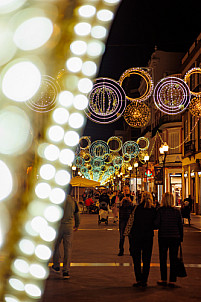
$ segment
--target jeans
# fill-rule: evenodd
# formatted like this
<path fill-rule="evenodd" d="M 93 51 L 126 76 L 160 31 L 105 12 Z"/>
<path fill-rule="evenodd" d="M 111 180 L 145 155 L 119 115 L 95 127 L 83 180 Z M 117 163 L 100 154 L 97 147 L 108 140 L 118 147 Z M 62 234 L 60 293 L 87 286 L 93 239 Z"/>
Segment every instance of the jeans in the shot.
<path fill-rule="evenodd" d="M 59 262 L 60 254 L 59 247 L 61 243 L 62 239 L 63 241 L 64 254 L 63 265 L 63 272 L 69 272 L 70 270 L 70 263 L 71 257 L 72 245 L 73 229 L 66 226 L 66 224 L 61 224 L 58 234 L 53 255 L 53 263 L 54 267 L 60 267 L 60 260 Z"/>
<path fill-rule="evenodd" d="M 175 270 L 177 257 L 178 253 L 178 249 L 180 244 L 180 240 L 177 238 L 159 238 L 159 250 L 160 264 L 161 280 L 166 281 L 167 281 L 167 252 L 169 248 L 170 269 L 170 274 L 169 281 L 172 282 L 176 282 L 176 272 Z"/>
<path fill-rule="evenodd" d="M 153 241 L 153 237 L 149 238 L 132 238 L 131 253 L 133 259 L 135 276 L 137 282 L 144 282 L 146 283 L 148 278 L 152 253 Z M 141 258 L 143 263 L 143 267 L 141 269 Z"/>
<path fill-rule="evenodd" d="M 120 220 L 119 225 L 120 238 L 119 245 L 119 249 L 121 253 L 124 253 L 124 246 L 125 238 L 124 233 L 127 223 L 127 221 L 123 221 L 125 220 L 121 221 Z M 129 244 L 129 248 L 130 246 L 130 236 L 128 236 Z"/>

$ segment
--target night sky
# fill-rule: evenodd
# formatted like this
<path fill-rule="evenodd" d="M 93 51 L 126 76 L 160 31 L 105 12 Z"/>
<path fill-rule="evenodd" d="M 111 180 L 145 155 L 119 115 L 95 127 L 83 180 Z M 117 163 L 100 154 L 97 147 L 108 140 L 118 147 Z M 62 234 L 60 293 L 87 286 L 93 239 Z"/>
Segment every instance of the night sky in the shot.
<path fill-rule="evenodd" d="M 161 1 L 155 0 L 151 1 L 147 0 L 123 0 L 117 12 L 111 28 L 106 47 L 105 53 L 103 56 L 98 75 L 97 77 L 107 77 L 118 80 L 122 73 L 126 70 L 133 67 L 146 67 L 156 45 L 158 50 L 178 52 L 182 52 L 186 53 L 201 31 L 201 1 L 183 1 L 177 0 Z M 86 126 L 83 135 L 91 136 L 92 140 L 99 139 L 107 140 L 113 133 L 114 129 L 121 129 L 123 117 L 116 122 L 108 125 L 103 125 L 97 124 L 87 119 Z"/>

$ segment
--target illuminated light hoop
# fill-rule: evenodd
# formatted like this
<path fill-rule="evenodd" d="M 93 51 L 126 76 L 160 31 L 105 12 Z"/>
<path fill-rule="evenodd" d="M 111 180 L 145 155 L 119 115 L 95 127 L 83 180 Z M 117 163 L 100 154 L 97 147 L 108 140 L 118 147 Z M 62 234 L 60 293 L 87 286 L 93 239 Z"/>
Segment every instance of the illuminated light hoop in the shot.
<path fill-rule="evenodd" d="M 146 163 L 146 160 L 145 162 L 144 157 L 148 155 L 148 152 L 144 150 L 141 150 L 138 155 L 138 157 L 141 163 L 144 164 Z"/>
<path fill-rule="evenodd" d="M 149 140 L 145 137 L 141 137 L 137 139 L 137 143 L 139 146 L 140 151 L 144 151 L 148 149 L 149 147 Z M 142 148 L 140 146 L 140 142 L 143 141 L 144 141 L 146 145 L 144 146 L 146 147 Z"/>
<path fill-rule="evenodd" d="M 115 170 L 114 166 L 110 166 L 108 169 L 108 171 L 110 175 L 114 174 L 116 170 Z"/>
<path fill-rule="evenodd" d="M 101 124 L 105 124 L 112 123 L 117 120 L 121 117 L 126 107 L 126 96 L 124 91 L 122 87 L 115 80 L 107 78 L 99 78 L 95 80 L 93 88 L 88 96 L 89 102 L 87 109 L 85 109 L 85 113 L 89 119 L 97 123 Z"/>
<path fill-rule="evenodd" d="M 83 174 L 89 173 L 88 172 L 88 171 L 87 167 L 84 166 L 80 168 L 80 172 Z"/>
<path fill-rule="evenodd" d="M 122 155 L 124 162 L 126 163 L 130 162 L 131 158 L 131 155 L 128 153 L 126 153 Z"/>
<path fill-rule="evenodd" d="M 42 294 L 44 285 L 43 286 L 41 285 L 46 278 L 47 276 L 39 280 L 36 280 L 36 277 L 31 277 L 31 273 L 28 277 L 23 277 L 26 286 L 26 283 L 31 283 L 30 286 L 34 285 L 33 286 L 33 289 L 29 291 L 25 285 L 25 290 L 21 291 L 16 290 L 12 289 L 4 282 L 5 276 L 9 275 L 8 271 L 11 269 L 9 260 L 8 258 L 7 264 L 4 271 L 0 272 L 0 278 L 3 282 L 2 281 L 3 285 L 1 288 L 0 294 L 0 298 L 2 301 L 6 299 L 6 302 L 9 298 L 9 300 L 15 300 L 17 301 L 22 299 L 25 300 L 31 300 L 29 301 L 40 299 Z M 44 256 L 40 255 L 36 255 L 31 257 L 31 261 L 35 260 L 34 261 L 44 266 L 44 263 L 49 261 L 49 259 L 51 255 L 51 250 L 53 246 L 53 242 L 49 242 L 44 239 L 39 239 L 39 236 L 37 236 L 37 240 L 31 235 L 27 233 L 27 237 L 31 239 L 36 245 L 40 244 L 42 248 L 43 247 L 44 247 L 46 252 L 48 251 L 48 252 L 45 257 L 45 259 L 39 258 Z M 102 9 L 108 9 L 109 12 L 114 11 L 115 7 L 116 8 L 120 1 L 106 0 L 102 3 L 102 1 L 101 0 L 97 0 L 96 3 L 97 5 L 101 4 L 102 5 Z M 11 242 L 11 237 L 7 236 L 8 245 L 8 255 L 10 255 L 9 250 L 11 247 L 14 254 L 13 246 L 17 245 L 17 241 L 21 239 L 19 235 L 13 244 L 13 242 Z M 103 25 L 105 23 L 104 20 L 99 20 L 98 16 L 93 16 L 95 17 L 90 19 L 90 23 Z M 16 224 L 17 218 L 15 220 L 15 224 L 11 224 L 11 232 L 9 233 L 13 234 L 13 231 L 17 232 Z M 21 275 L 20 271 L 18 272 L 14 271 L 16 272 L 12 272 L 13 276 L 17 278 L 21 279 Z M 93 58 L 93 60 L 89 54 L 89 59 L 94 61 L 98 61 L 102 53 Z M 63 192 L 64 192 L 60 185 L 56 185 L 55 190 L 59 190 Z M 80 95 L 84 95 L 84 92 L 82 91 L 80 86 L 78 87 L 77 85 L 78 90 L 77 91 L 77 92 L 82 94 Z M 57 167 L 59 171 L 64 166 L 57 162 Z M 61 147 L 60 143 L 54 145 L 57 149 L 61 148 L 62 150 L 63 146 L 63 144 Z M 105 20 L 106 22 L 106 27 L 110 26 L 111 20 Z M 53 204 L 49 201 L 49 204 L 46 200 L 44 205 L 48 206 Z M 46 187 L 52 188 L 51 187 L 48 183 L 49 182 L 45 182 Z M 67 130 L 72 129 L 67 125 L 65 130 Z M 12 17 L 12 11 L 11 14 L 8 14 L 8 18 Z M 75 22 L 75 18 L 73 16 L 71 21 Z M 44 193 L 47 195 L 47 193 L 48 193 L 47 188 L 46 189 Z M 18 257 L 18 253 L 15 249 L 16 254 L 15 252 L 16 257 Z M 20 218 L 24 217 L 25 216 L 18 214 Z M 26 218 L 24 218 L 23 225 L 25 224 Z M 19 258 L 20 256 L 21 258 L 22 254 L 20 251 L 19 254 Z M 75 88 L 73 92 L 73 93 L 77 93 Z M 96 40 L 94 37 L 94 41 L 98 41 L 98 37 Z M 52 228 L 56 228 L 54 223 Z M 27 257 L 23 254 L 23 259 Z M 44 6 L 43 9 L 46 10 L 46 6 Z M 62 200 L 61 199 L 58 201 L 62 203 Z M 26 222 L 30 222 L 29 218 Z M 57 206 L 62 208 L 62 205 L 60 206 L 61 205 Z M 9 296 L 9 291 L 11 291 L 11 295 L 10 294 Z M 72 75 L 71 71 L 68 73 Z M 33 213 L 32 218 L 35 217 Z M 27 260 L 28 264 L 30 259 Z M 49 160 L 45 160 L 45 164 L 47 161 Z M 32 198 L 28 198 L 29 201 Z M 43 200 L 41 200 L 41 203 L 43 203 Z M 13 239 L 16 236 L 12 236 Z M 10 299 L 10 295 L 11 296 L 13 297 Z M 78 130 L 75 130 L 75 134 L 76 132 Z M 15 229 L 15 230 L 12 228 L 15 227 Z M 35 251 L 38 253 L 38 250 Z M 52 186 L 52 182 L 51 180 L 51 184 Z M 23 236 L 21 232 L 21 236 Z M 3 277 L 2 279 L 1 277 L 2 275 Z M 57 145 L 59 145 L 59 146 L 58 148 Z M 80 19 L 82 19 L 81 16 Z M 74 111 L 76 111 L 75 108 Z M 45 218 L 44 221 L 46 221 Z M 83 20 L 78 20 L 81 21 Z M 27 297 L 28 294 L 28 299 Z"/>
<path fill-rule="evenodd" d="M 120 167 L 119 165 L 114 165 L 115 171 L 118 171 Z"/>
<path fill-rule="evenodd" d="M 102 166 L 104 161 L 99 157 L 95 157 L 91 159 L 91 164 L 93 168 L 101 168 L 101 166 Z"/>
<path fill-rule="evenodd" d="M 83 156 L 83 158 L 85 162 L 86 163 L 87 163 L 91 161 L 91 155 L 89 153 L 85 153 Z"/>
<path fill-rule="evenodd" d="M 109 147 L 105 141 L 101 140 L 96 140 L 98 141 L 94 141 L 91 145 L 89 151 L 90 149 L 90 154 L 94 157 L 96 157 L 103 158 L 105 154 L 110 153 Z"/>
<path fill-rule="evenodd" d="M 148 99 L 150 97 L 153 92 L 154 86 L 153 81 L 149 73 L 144 70 L 143 69 L 138 67 L 139 68 L 131 68 L 125 71 L 121 76 L 119 80 L 119 83 L 121 87 L 125 78 L 130 77 L 133 73 L 133 75 L 137 75 L 139 76 L 145 81 L 146 85 L 146 89 L 144 93 L 142 95 L 137 98 L 132 98 L 126 95 L 126 98 L 131 101 L 144 101 Z"/>
<path fill-rule="evenodd" d="M 109 164 L 112 163 L 113 158 L 112 153 L 106 153 L 105 155 L 104 153 L 103 159 L 105 164 Z"/>
<path fill-rule="evenodd" d="M 42 78 L 41 84 L 39 89 L 35 95 L 25 103 L 30 109 L 36 112 L 41 113 L 45 113 L 53 110 L 56 106 L 56 104 L 57 96 L 61 89 L 57 81 L 52 77 L 47 75 L 43 75 Z"/>
<path fill-rule="evenodd" d="M 123 161 L 123 157 L 122 156 L 118 156 L 113 159 L 113 164 L 114 166 L 118 165 L 120 169 L 121 165 L 122 167 Z"/>
<path fill-rule="evenodd" d="M 193 97 L 195 98 L 191 99 L 191 101 L 189 105 L 189 107 L 188 107 L 190 112 L 193 116 L 198 117 L 200 118 L 201 116 L 201 97 Z"/>
<path fill-rule="evenodd" d="M 186 109 L 190 102 L 190 90 L 188 86 L 182 79 L 175 77 L 166 77 L 159 81 L 155 87 L 153 96 L 155 105 L 158 109 L 166 114 L 171 114 L 173 115 L 182 113 Z"/>
<path fill-rule="evenodd" d="M 84 159 L 82 157 L 78 156 L 74 159 L 76 160 L 74 161 L 76 166 L 79 168 L 83 166 L 84 164 Z"/>
<path fill-rule="evenodd" d="M 147 124 L 150 120 L 151 116 L 150 110 L 149 110 L 148 106 L 141 102 L 134 102 L 132 103 L 126 107 L 126 109 L 124 113 L 124 118 L 128 125 L 135 128 L 140 128 L 147 125 Z"/>
<path fill-rule="evenodd" d="M 82 150 L 85 150 L 89 148 L 91 144 L 91 141 L 89 137 L 87 136 L 82 136 L 79 141 L 80 147 Z M 82 147 L 82 141 L 86 141 L 87 143 L 86 147 Z"/>
<path fill-rule="evenodd" d="M 122 149 L 123 154 L 126 155 L 124 154 L 128 154 L 132 157 L 130 158 L 134 158 L 138 155 L 139 151 L 140 151 L 139 146 L 136 142 L 132 141 L 128 141 L 124 143 Z"/>
<path fill-rule="evenodd" d="M 121 150 L 122 146 L 122 141 L 119 137 L 115 136 L 110 137 L 107 142 L 107 143 L 109 147 L 111 152 L 117 152 Z M 113 141 L 117 141 L 118 143 L 118 147 L 115 149 L 110 148 L 110 145 L 109 144 Z"/>
<path fill-rule="evenodd" d="M 108 168 L 106 165 L 102 165 L 101 168 L 101 172 L 106 172 Z"/>
<path fill-rule="evenodd" d="M 201 77 L 201 69 L 200 67 L 196 67 L 191 69 L 185 74 L 184 81 L 188 86 L 189 80 L 190 82 L 190 77 L 195 74 L 199 74 Z M 201 96 L 201 91 L 197 92 L 191 91 L 189 92 L 194 96 Z"/>

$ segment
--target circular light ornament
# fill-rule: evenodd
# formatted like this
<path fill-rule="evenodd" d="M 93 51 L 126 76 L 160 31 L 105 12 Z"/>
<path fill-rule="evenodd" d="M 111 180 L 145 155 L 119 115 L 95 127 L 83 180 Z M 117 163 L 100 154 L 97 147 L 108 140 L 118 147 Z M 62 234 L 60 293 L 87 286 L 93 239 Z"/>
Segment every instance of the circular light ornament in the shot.
<path fill-rule="evenodd" d="M 0 201 L 1 201 L 8 197 L 12 191 L 13 187 L 13 182 L 12 175 L 7 165 L 1 160 L 0 161 Z"/>
<path fill-rule="evenodd" d="M 30 266 L 29 270 L 31 274 L 34 278 L 40 279 L 44 279 L 46 278 L 48 274 L 46 268 L 41 265 L 36 263 L 32 263 Z"/>
<path fill-rule="evenodd" d="M 6 14 L 16 10 L 22 6 L 27 0 L 1 0 L 0 3 L 0 14 Z"/>
<path fill-rule="evenodd" d="M 93 88 L 88 97 L 89 101 L 89 105 L 85 111 L 85 113 L 89 119 L 97 123 L 102 124 L 106 124 L 111 123 L 120 118 L 124 111 L 126 106 L 126 98 L 125 93 L 121 86 L 117 82 L 112 79 L 106 78 L 99 78 L 95 80 Z"/>
<path fill-rule="evenodd" d="M 101 9 L 103 10 L 99 10 L 97 13 L 97 17 L 100 21 L 104 22 L 108 22 L 112 20 L 114 16 L 113 12 L 110 12 L 112 11 L 105 9 Z"/>
<path fill-rule="evenodd" d="M 19 49 L 26 51 L 34 50 L 41 47 L 42 46 L 49 40 L 53 32 L 53 25 L 51 20 L 45 17 L 35 17 L 25 21 L 18 26 L 14 34 L 13 38 L 16 45 Z"/>
<path fill-rule="evenodd" d="M 92 61 L 87 61 L 83 63 L 82 68 L 82 73 L 85 75 L 90 77 L 95 75 L 97 71 L 97 65 Z"/>
<path fill-rule="evenodd" d="M 73 97 L 74 97 L 72 93 L 69 91 L 64 91 L 60 92 L 60 93 L 58 97 L 58 100 L 61 105 L 65 107 L 70 107 L 72 105 L 73 101 Z"/>
<path fill-rule="evenodd" d="M 91 25 L 89 23 L 85 22 L 82 22 L 78 23 L 76 26 L 75 24 L 74 30 L 77 35 L 81 36 L 85 36 L 89 35 L 89 34 L 91 30 Z"/>
<path fill-rule="evenodd" d="M 151 115 L 150 111 L 148 107 L 148 106 L 141 102 L 133 102 L 127 106 L 125 111 L 124 114 L 124 118 L 128 125 L 132 126 L 130 127 L 139 128 L 144 127 L 150 121 Z"/>
<path fill-rule="evenodd" d="M 79 113 L 74 112 L 76 113 L 72 113 L 69 118 L 69 123 L 70 127 L 77 129 L 83 126 L 84 122 L 84 118 L 83 115 L 82 115 Z"/>
<path fill-rule="evenodd" d="M 131 158 L 131 154 L 127 153 L 126 153 L 122 155 L 124 162 L 125 163 L 126 163 L 130 162 Z"/>
<path fill-rule="evenodd" d="M 63 125 L 67 123 L 69 116 L 69 112 L 64 108 L 58 108 L 54 110 L 53 114 L 53 118 L 55 122 L 61 125 Z"/>
<path fill-rule="evenodd" d="M 111 153 L 110 152 L 109 147 L 105 141 L 101 140 L 97 140 L 93 142 L 90 147 L 90 154 L 95 157 L 99 158 L 103 158 L 105 154 Z"/>
<path fill-rule="evenodd" d="M 105 48 L 104 44 L 101 41 L 93 40 L 89 42 L 87 48 L 87 54 L 91 57 L 95 58 L 103 54 L 105 49 Z"/>
<path fill-rule="evenodd" d="M 89 93 L 91 90 L 93 86 L 93 84 L 91 80 L 87 78 L 83 78 L 79 80 L 78 85 L 78 90 L 83 93 Z"/>
<path fill-rule="evenodd" d="M 90 5 L 85 5 L 81 6 L 78 10 L 79 15 L 82 17 L 86 18 L 90 18 L 94 16 L 96 12 L 96 8 L 94 6 Z"/>
<path fill-rule="evenodd" d="M 42 297 L 41 296 L 42 293 L 41 290 L 37 285 L 29 283 L 30 284 L 26 284 L 24 287 L 25 292 L 30 296 L 36 298 Z"/>
<path fill-rule="evenodd" d="M 138 154 L 140 150 L 139 151 L 139 146 L 136 142 L 132 141 L 128 141 L 124 143 L 122 149 L 123 154 L 128 154 L 132 157 L 130 158 L 134 158 L 137 157 Z"/>
<path fill-rule="evenodd" d="M 77 132 L 73 131 L 67 131 L 64 137 L 64 140 L 65 144 L 72 147 L 77 145 L 79 142 L 79 136 Z"/>
<path fill-rule="evenodd" d="M 9 106 L 0 111 L 0 139 L 1 143 L 0 148 L 0 153 L 10 155 L 16 155 L 24 153 L 30 146 L 32 141 L 31 128 L 30 120 L 24 111 L 16 107 L 12 106 Z"/>
<path fill-rule="evenodd" d="M 137 144 L 139 145 L 139 149 L 142 151 L 144 151 L 148 149 L 149 147 L 149 140 L 145 137 L 141 137 L 137 139 Z"/>
<path fill-rule="evenodd" d="M 154 92 L 154 102 L 156 106 L 158 109 L 166 114 L 173 115 L 182 113 L 186 109 L 190 102 L 190 91 L 188 86 L 182 79 L 175 77 L 166 77 L 159 81 L 155 87 Z"/>
<path fill-rule="evenodd" d="M 51 251 L 49 247 L 45 245 L 41 244 L 40 244 L 36 246 L 35 250 L 35 254 L 39 259 L 44 260 L 49 260 L 49 259 L 51 256 Z"/>
<path fill-rule="evenodd" d="M 5 96 L 10 99 L 17 102 L 24 102 L 32 98 L 39 88 L 41 84 L 41 75 L 39 69 L 32 62 L 28 61 L 21 61 L 17 63 L 13 63 L 13 65 L 6 70 L 5 74 L 2 74 L 2 91 Z"/>
<path fill-rule="evenodd" d="M 114 166 L 118 166 L 120 168 L 122 166 L 123 162 L 123 157 L 121 156 L 116 156 L 113 160 L 113 164 Z"/>
<path fill-rule="evenodd" d="M 126 78 L 129 81 L 131 81 L 132 75 L 139 77 L 145 81 L 146 85 L 145 88 L 143 85 L 142 89 L 142 93 L 141 95 L 137 95 L 137 97 L 131 97 L 130 95 L 126 95 L 126 98 L 130 100 L 131 101 L 144 101 L 148 99 L 151 95 L 153 91 L 154 85 L 151 77 L 149 73 L 141 68 L 130 68 L 123 73 L 120 78 L 119 81 L 120 86 L 124 87 L 125 86 L 123 83 Z M 138 89 L 137 89 L 138 91 L 140 90 Z"/>
<path fill-rule="evenodd" d="M 100 39 L 104 39 L 107 35 L 107 29 L 104 27 L 99 25 L 97 26 L 92 27 L 91 34 L 93 38 Z"/>
<path fill-rule="evenodd" d="M 80 56 L 81 55 L 85 54 L 87 50 L 87 43 L 83 41 L 77 40 L 79 41 L 75 41 L 71 43 L 70 48 L 73 54 Z"/>
<path fill-rule="evenodd" d="M 74 152 L 72 150 L 68 149 L 62 149 L 59 156 L 59 161 L 63 164 L 71 165 L 74 160 Z"/>
<path fill-rule="evenodd" d="M 201 69 L 200 67 L 196 67 L 191 69 L 185 74 L 184 81 L 186 84 L 190 83 L 190 78 L 192 75 L 192 77 L 196 75 L 200 77 L 201 75 Z M 199 96 L 201 95 L 201 91 L 190 91 L 191 94 L 195 96 Z"/>
<path fill-rule="evenodd" d="M 111 152 L 119 152 L 121 150 L 122 146 L 122 141 L 119 137 L 115 136 L 111 137 L 110 137 L 107 142 L 107 143 L 109 147 Z"/>
<path fill-rule="evenodd" d="M 63 186 L 67 185 L 70 181 L 71 177 L 69 172 L 64 170 L 59 170 L 58 172 L 57 170 L 55 177 L 55 181 L 58 185 Z"/>
<path fill-rule="evenodd" d="M 90 137 L 86 136 L 82 136 L 79 141 L 80 148 L 83 150 L 85 150 L 89 148 L 91 144 L 91 142 Z"/>
<path fill-rule="evenodd" d="M 85 165 L 83 164 L 85 163 L 83 157 L 77 156 L 75 159 L 75 165 L 79 168 Z"/>
<path fill-rule="evenodd" d="M 79 94 L 75 96 L 73 102 L 74 107 L 79 110 L 83 110 L 87 108 L 86 107 L 88 106 L 88 98 L 85 96 L 81 94 Z"/>
<path fill-rule="evenodd" d="M 189 108 L 190 113 L 194 116 L 200 118 L 201 116 L 201 97 L 195 97 L 193 98 L 192 98 L 188 108 Z"/>
<path fill-rule="evenodd" d="M 71 57 L 73 58 L 68 59 L 66 63 L 66 66 L 68 70 L 74 73 L 76 73 L 80 71 L 82 67 L 82 60 L 80 58 L 76 57 Z"/>

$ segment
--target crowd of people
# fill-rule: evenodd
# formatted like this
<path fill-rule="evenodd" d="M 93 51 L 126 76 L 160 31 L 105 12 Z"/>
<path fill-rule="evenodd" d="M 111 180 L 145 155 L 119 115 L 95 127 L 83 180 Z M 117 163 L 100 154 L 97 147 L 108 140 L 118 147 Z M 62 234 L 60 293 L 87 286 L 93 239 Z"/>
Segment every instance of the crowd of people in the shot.
<path fill-rule="evenodd" d="M 160 204 L 153 201 L 153 195 L 149 192 L 142 192 L 140 200 L 136 201 L 135 196 L 131 194 L 129 186 L 124 186 L 122 192 L 116 192 L 109 194 L 104 189 L 98 197 L 100 203 L 104 202 L 111 208 L 113 216 L 113 222 L 116 223 L 119 219 L 119 251 L 118 256 L 124 256 L 124 246 L 125 238 L 128 237 L 130 254 L 133 260 L 136 283 L 133 284 L 134 287 L 146 287 L 147 285 L 150 267 L 153 245 L 154 230 L 158 230 L 158 242 L 161 279 L 157 282 L 159 286 L 177 287 L 175 283 L 177 278 L 176 263 L 179 248 L 183 239 L 183 224 L 181 212 L 178 208 L 174 207 L 174 198 L 172 193 L 168 192 L 164 193 Z M 69 192 L 64 209 L 64 213 L 58 235 L 53 256 L 53 264 L 52 269 L 56 272 L 60 272 L 59 257 L 59 246 L 63 238 L 64 252 L 63 277 L 69 279 L 71 245 L 73 228 L 77 230 L 79 226 L 79 213 L 77 204 L 72 198 Z M 169 249 L 170 266 L 169 283 L 167 280 L 167 255 Z M 93 196 L 84 196 L 83 199 L 86 202 L 89 197 L 93 200 Z M 73 218 L 74 220 L 74 228 L 73 225 Z M 188 200 L 188 207 L 190 203 Z"/>

